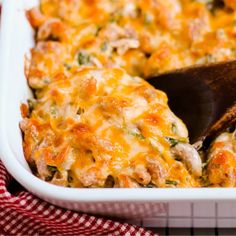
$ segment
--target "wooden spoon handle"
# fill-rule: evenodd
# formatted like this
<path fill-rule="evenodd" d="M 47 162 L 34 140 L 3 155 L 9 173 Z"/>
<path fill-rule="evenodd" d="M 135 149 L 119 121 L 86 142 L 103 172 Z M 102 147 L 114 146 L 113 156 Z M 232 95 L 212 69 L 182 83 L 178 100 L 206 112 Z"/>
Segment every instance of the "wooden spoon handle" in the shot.
<path fill-rule="evenodd" d="M 206 136 L 202 137 L 199 141 L 194 144 L 195 148 L 199 149 L 204 148 L 202 149 L 207 149 L 212 141 L 221 133 L 225 131 L 229 128 L 236 128 L 234 127 L 236 124 L 236 101 L 233 106 L 232 106 L 228 109 L 227 110 L 216 123 L 212 125 L 212 126 L 207 133 Z"/>

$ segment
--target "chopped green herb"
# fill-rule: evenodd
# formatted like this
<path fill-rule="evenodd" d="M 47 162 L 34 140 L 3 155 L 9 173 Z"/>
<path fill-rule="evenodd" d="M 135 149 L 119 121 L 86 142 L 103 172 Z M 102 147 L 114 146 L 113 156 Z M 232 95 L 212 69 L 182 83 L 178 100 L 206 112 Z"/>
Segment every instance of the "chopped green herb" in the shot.
<path fill-rule="evenodd" d="M 35 107 L 37 102 L 36 101 L 35 99 L 30 99 L 26 100 L 28 101 L 29 112 L 31 113 Z"/>
<path fill-rule="evenodd" d="M 202 185 L 204 186 L 202 187 L 208 187 L 212 185 L 212 183 L 210 183 L 208 178 L 206 178 L 208 177 L 204 175 L 200 177 Z"/>
<path fill-rule="evenodd" d="M 47 165 L 47 169 L 51 172 L 54 173 L 58 171 L 57 167 L 53 166 Z"/>
<path fill-rule="evenodd" d="M 107 42 L 103 42 L 101 45 L 101 51 L 105 52 L 108 48 L 108 46 Z"/>
<path fill-rule="evenodd" d="M 147 13 L 145 13 L 144 16 L 144 24 L 147 25 L 151 24 L 153 20 L 153 19 L 152 15 L 151 15 Z"/>
<path fill-rule="evenodd" d="M 56 116 L 57 114 L 56 104 L 55 106 L 54 102 L 50 107 L 50 111 L 51 115 Z"/>
<path fill-rule="evenodd" d="M 130 134 L 134 136 L 135 137 L 136 137 L 141 140 L 145 140 L 145 137 L 140 133 L 130 132 Z"/>
<path fill-rule="evenodd" d="M 165 140 L 169 142 L 171 145 L 172 146 L 174 146 L 180 142 L 180 141 L 174 138 L 170 137 L 165 137 Z"/>
<path fill-rule="evenodd" d="M 178 182 L 173 180 L 166 179 L 165 183 L 168 185 L 172 185 L 177 186 L 178 184 Z"/>
<path fill-rule="evenodd" d="M 146 139 L 145 136 L 144 137 L 138 128 L 127 128 L 126 124 L 124 122 L 122 129 L 130 135 L 131 135 L 138 138 L 138 139 L 142 140 L 142 141 Z"/>
<path fill-rule="evenodd" d="M 48 175 L 45 179 L 45 181 L 51 181 L 57 172 L 58 171 L 57 167 L 53 166 L 47 165 L 47 168 L 50 173 L 49 176 Z"/>
<path fill-rule="evenodd" d="M 148 188 L 155 188 L 155 185 L 151 184 L 149 184 L 144 187 Z"/>
<path fill-rule="evenodd" d="M 216 33 L 216 34 L 219 39 L 225 39 L 226 38 L 226 34 L 224 29 L 222 28 L 221 28 L 217 30 Z"/>
<path fill-rule="evenodd" d="M 90 58 L 91 60 L 90 55 L 87 54 L 82 52 L 79 52 L 78 55 L 77 60 L 79 65 L 86 65 L 90 64 Z"/>
<path fill-rule="evenodd" d="M 208 187 L 212 186 L 212 183 L 208 182 L 204 182 L 206 183 L 203 183 L 203 187 Z"/>
<path fill-rule="evenodd" d="M 110 22 L 112 23 L 119 22 L 120 18 L 121 20 L 121 16 L 122 16 L 120 11 L 119 10 L 111 14 L 109 21 Z"/>
<path fill-rule="evenodd" d="M 111 16 L 109 20 L 110 23 L 112 23 L 116 22 L 115 18 Z"/>
<path fill-rule="evenodd" d="M 99 32 L 101 31 L 102 27 L 101 25 L 97 25 L 96 32 L 95 31 L 95 36 L 98 36 Z"/>
<path fill-rule="evenodd" d="M 50 83 L 50 78 L 46 77 L 44 77 L 43 80 L 42 80 L 44 85 L 46 85 Z"/>
<path fill-rule="evenodd" d="M 176 134 L 177 134 L 177 128 L 176 123 L 172 123 L 172 124 L 171 128 L 173 133 Z"/>
<path fill-rule="evenodd" d="M 72 69 L 71 68 L 71 67 L 68 63 L 64 63 L 64 67 L 68 70 Z"/>
<path fill-rule="evenodd" d="M 185 143 L 189 140 L 185 138 L 181 138 L 177 139 L 172 137 L 165 137 L 165 140 L 169 142 L 171 144 L 171 148 L 172 147 L 178 144 L 179 143 Z"/>

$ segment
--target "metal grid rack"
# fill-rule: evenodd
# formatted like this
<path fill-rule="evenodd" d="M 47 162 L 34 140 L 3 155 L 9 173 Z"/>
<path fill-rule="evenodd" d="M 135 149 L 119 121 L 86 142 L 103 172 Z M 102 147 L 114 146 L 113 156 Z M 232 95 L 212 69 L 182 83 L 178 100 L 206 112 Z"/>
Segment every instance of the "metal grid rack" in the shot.
<path fill-rule="evenodd" d="M 148 228 L 148 229 L 153 231 L 161 236 L 207 236 L 235 236 L 236 234 L 236 228 L 230 228 L 232 229 L 226 228 Z"/>
<path fill-rule="evenodd" d="M 129 219 L 128 223 L 139 225 L 152 230 L 157 233 L 164 236 L 167 235 L 181 235 L 185 236 L 190 235 L 217 235 L 221 236 L 226 235 L 236 235 L 236 203 L 232 202 L 207 202 L 198 202 L 194 203 L 188 202 L 183 202 L 165 203 L 164 206 L 165 211 L 158 215 L 150 218 L 130 220 Z"/>

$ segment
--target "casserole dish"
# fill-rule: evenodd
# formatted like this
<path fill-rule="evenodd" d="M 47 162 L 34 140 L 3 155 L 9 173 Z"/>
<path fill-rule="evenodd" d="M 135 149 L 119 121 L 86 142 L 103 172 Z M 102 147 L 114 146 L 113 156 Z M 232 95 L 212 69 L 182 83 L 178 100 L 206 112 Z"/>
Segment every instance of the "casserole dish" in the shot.
<path fill-rule="evenodd" d="M 118 217 L 129 219 L 133 218 L 158 217 L 159 221 L 156 221 L 156 226 L 174 226 L 187 227 L 194 226 L 194 209 L 196 208 L 196 214 L 204 219 L 208 217 L 214 221 L 209 227 L 215 227 L 218 221 L 218 217 L 222 216 L 222 220 L 227 219 L 236 213 L 236 209 L 232 201 L 235 203 L 236 195 L 235 189 L 231 188 L 226 189 L 222 188 L 206 189 L 204 188 L 172 189 L 77 189 L 68 188 L 51 185 L 39 179 L 32 174 L 24 157 L 22 147 L 22 138 L 19 123 L 21 119 L 20 108 L 20 104 L 32 96 L 27 84 L 24 72 L 25 55 L 29 55 L 29 50 L 34 46 L 34 37 L 33 32 L 25 16 L 25 10 L 37 4 L 37 1 L 31 0 L 13 0 L 3 2 L 1 33 L 0 58 L 0 151 L 1 159 L 8 170 L 14 178 L 28 190 L 39 197 L 49 202 L 62 207 L 74 210 L 95 214 Z M 182 217 L 190 217 L 187 222 L 178 220 Z M 220 206 L 217 211 L 215 207 L 217 202 L 224 205 Z M 198 221 L 198 226 L 201 226 L 200 221 Z M 231 202 L 221 202 L 226 200 Z M 200 210 L 204 211 L 204 215 Z"/>

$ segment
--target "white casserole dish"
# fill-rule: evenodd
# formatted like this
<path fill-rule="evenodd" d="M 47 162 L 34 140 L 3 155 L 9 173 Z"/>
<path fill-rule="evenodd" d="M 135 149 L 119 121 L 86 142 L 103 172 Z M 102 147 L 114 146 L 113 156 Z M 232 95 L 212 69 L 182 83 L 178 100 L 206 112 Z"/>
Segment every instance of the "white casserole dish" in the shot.
<path fill-rule="evenodd" d="M 141 189 L 75 189 L 56 186 L 47 183 L 39 179 L 32 174 L 24 158 L 22 147 L 22 138 L 19 123 L 21 119 L 20 110 L 20 104 L 26 101 L 31 95 L 24 73 L 24 68 L 25 56 L 34 45 L 33 31 L 28 22 L 25 15 L 25 10 L 37 4 L 36 0 L 7 0 L 3 2 L 3 7 L 1 24 L 0 61 L 0 153 L 1 159 L 8 170 L 16 180 L 32 193 L 43 199 L 56 205 L 70 209 L 91 213 L 126 218 L 158 217 L 166 221 L 157 221 L 157 226 L 182 226 L 190 227 L 195 225 L 193 220 L 187 225 L 173 220 L 174 216 L 178 217 L 182 216 L 187 218 L 186 211 L 187 207 L 191 213 L 192 220 L 194 215 L 192 202 L 198 204 L 197 210 L 201 209 L 206 213 L 201 215 L 206 218 L 209 212 L 207 206 L 219 202 L 219 204 L 232 204 L 228 207 L 229 211 L 229 216 L 222 214 L 227 218 L 231 217 L 234 213 L 236 217 L 236 210 L 234 206 L 236 203 L 236 189 L 232 188 L 219 188 L 209 189 L 205 188 L 191 189 L 149 189 L 145 188 Z M 215 222 L 207 227 L 215 227 L 221 214 L 218 210 L 214 210 L 217 214 L 210 213 Z M 175 208 L 173 217 L 171 214 L 173 207 Z M 197 226 L 203 226 L 199 222 Z M 234 209 L 232 213 L 230 210 Z"/>

